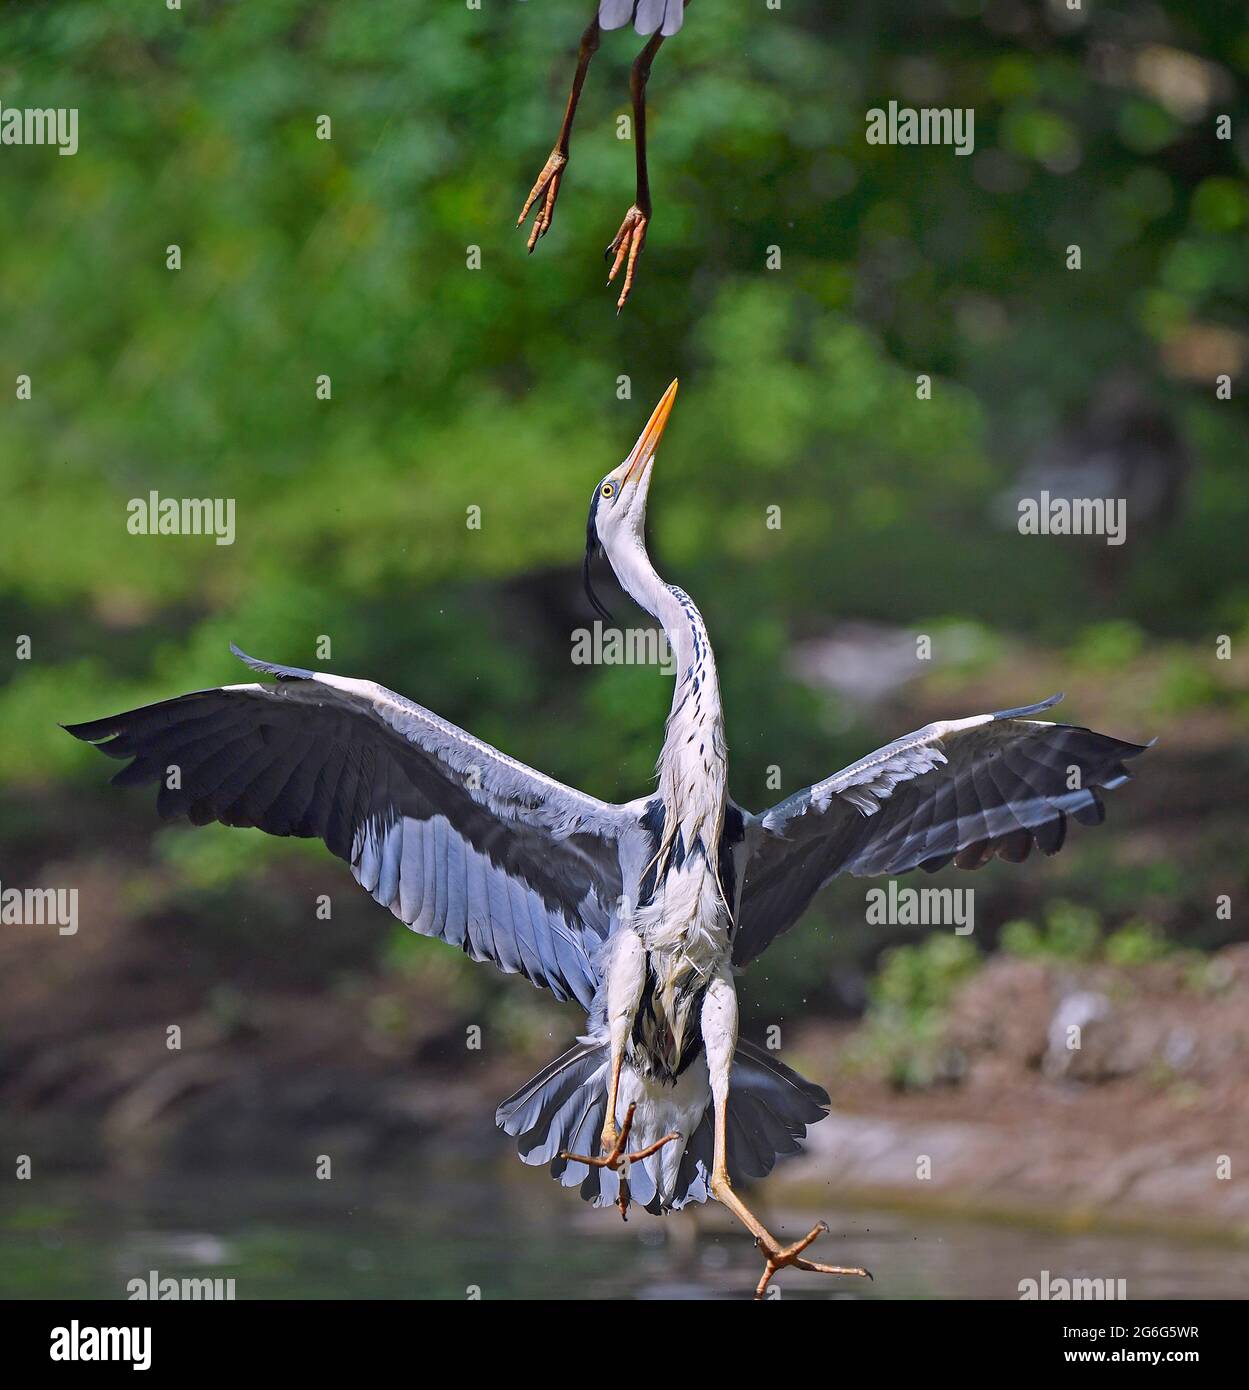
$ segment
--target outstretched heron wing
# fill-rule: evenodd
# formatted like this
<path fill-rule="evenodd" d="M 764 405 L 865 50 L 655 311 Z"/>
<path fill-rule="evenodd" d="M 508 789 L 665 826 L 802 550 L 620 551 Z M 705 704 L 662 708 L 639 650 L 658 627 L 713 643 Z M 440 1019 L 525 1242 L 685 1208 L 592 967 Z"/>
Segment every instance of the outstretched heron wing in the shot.
<path fill-rule="evenodd" d="M 158 808 L 162 816 L 259 828 L 271 834 L 318 838 L 347 863 L 362 886 L 413 930 L 459 945 L 466 953 L 589 1006 L 596 986 L 595 950 L 608 931 L 621 886 L 616 838 L 632 822 L 617 809 L 531 769 L 414 703 L 374 683 L 257 661 L 233 649 L 252 669 L 274 675 L 277 681 L 208 689 L 108 718 L 67 727 L 69 733 L 130 764 L 112 779 L 118 785 L 160 784 Z"/>
<path fill-rule="evenodd" d="M 746 823 L 748 852 L 734 947 L 734 963 L 744 965 L 797 921 L 821 886 L 840 873 L 869 876 L 903 874 L 919 866 L 932 872 L 952 861 L 960 868 L 978 868 L 995 854 L 1014 863 L 1026 858 L 1034 844 L 1048 855 L 1062 848 L 1068 814 L 1085 824 L 1100 824 L 1104 813 L 1097 789 L 1113 789 L 1129 777 L 1122 763 L 1147 748 L 1083 729 L 1028 718 L 1058 703 L 1058 695 L 1036 705 L 929 725 L 881 748 L 838 773 L 794 795 Z"/>

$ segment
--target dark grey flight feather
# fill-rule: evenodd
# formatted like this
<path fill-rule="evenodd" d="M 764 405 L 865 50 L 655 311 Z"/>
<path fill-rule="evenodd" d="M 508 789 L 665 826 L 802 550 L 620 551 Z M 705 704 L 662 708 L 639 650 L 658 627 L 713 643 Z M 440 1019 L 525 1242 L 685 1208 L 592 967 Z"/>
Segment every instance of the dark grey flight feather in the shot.
<path fill-rule="evenodd" d="M 112 781 L 125 787 L 159 783 L 158 808 L 162 816 L 258 828 L 272 834 L 319 838 L 346 863 L 364 888 L 412 929 L 459 946 L 475 960 L 486 960 L 589 1008 L 599 981 L 594 959 L 622 890 L 616 836 L 626 826 L 617 809 L 538 773 L 393 692 L 374 684 L 254 660 L 233 649 L 246 663 L 278 681 L 205 690 L 104 719 L 68 726 L 68 732 L 129 763 Z M 167 769 L 179 767 L 180 787 L 166 786 Z"/>
<path fill-rule="evenodd" d="M 1064 841 L 1068 816 L 1094 826 L 1105 816 L 1098 790 L 1111 790 L 1129 779 L 1124 763 L 1151 746 L 1128 743 L 1078 727 L 1031 720 L 1030 716 L 1054 706 L 1061 695 L 1035 705 L 931 725 L 897 740 L 829 778 L 791 796 L 762 815 L 747 817 L 747 841 L 752 850 L 745 873 L 733 959 L 743 966 L 798 920 L 821 885 L 843 872 L 861 876 L 900 875 L 918 867 L 932 872 L 952 862 L 959 868 L 977 869 L 995 854 L 1010 862 L 1021 862 L 1034 845 L 1046 854 L 1057 853 Z"/>

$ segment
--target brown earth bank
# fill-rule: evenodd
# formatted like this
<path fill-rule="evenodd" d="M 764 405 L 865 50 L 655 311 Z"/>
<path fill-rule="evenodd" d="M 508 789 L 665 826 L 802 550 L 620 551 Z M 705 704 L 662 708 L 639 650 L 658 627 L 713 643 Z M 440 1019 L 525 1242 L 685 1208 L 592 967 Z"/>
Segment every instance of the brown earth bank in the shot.
<path fill-rule="evenodd" d="M 1223 1237 L 1249 1240 L 1249 946 L 1234 946 L 1203 960 L 1197 980 L 1191 963 L 1165 962 L 1129 967 L 1059 964 L 1001 958 L 991 961 L 955 993 L 940 1042 L 947 1082 L 903 1092 L 872 1076 L 825 1077 L 834 1097 L 832 1114 L 809 1133 L 806 1154 L 783 1170 L 792 1184 L 836 1190 L 840 1198 L 945 1207 L 971 1214 L 1029 1216 L 1071 1224 L 1172 1225 Z M 796 1049 L 806 1057 L 833 1054 L 853 1043 L 853 1030 L 806 1029 Z"/>

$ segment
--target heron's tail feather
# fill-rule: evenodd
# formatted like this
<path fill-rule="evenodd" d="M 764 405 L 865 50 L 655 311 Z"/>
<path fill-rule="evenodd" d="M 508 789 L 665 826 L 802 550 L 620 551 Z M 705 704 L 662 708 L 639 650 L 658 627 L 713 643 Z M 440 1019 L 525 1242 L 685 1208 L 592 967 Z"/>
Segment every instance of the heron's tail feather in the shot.
<path fill-rule="evenodd" d="M 770 1173 L 778 1157 L 799 1153 L 808 1126 L 825 1117 L 831 1099 L 823 1088 L 799 1075 L 768 1051 L 740 1038 L 737 1043 L 730 1080 L 728 1160 L 731 1178 L 758 1179 Z"/>
<path fill-rule="evenodd" d="M 611 1205 L 619 1195 L 618 1173 L 560 1157 L 563 1152 L 598 1155 L 607 1109 L 611 1050 L 605 1041 L 583 1040 L 560 1056 L 497 1109 L 496 1124 L 517 1138 L 518 1155 L 527 1165 L 549 1164 L 551 1175 L 565 1187 L 579 1187 L 581 1197 L 597 1206 Z M 667 1087 L 660 1088 L 661 1095 L 647 1101 L 646 1082 L 626 1066 L 622 1078 L 617 1122 L 635 1098 L 639 1102 L 629 1147 L 644 1147 L 679 1125 L 667 1102 Z M 664 1184 L 662 1155 L 655 1155 L 630 1167 L 630 1193 L 633 1204 L 657 1214 L 666 1207 L 659 1190 Z M 669 1165 L 666 1179 L 670 1185 L 675 1172 Z"/>
<path fill-rule="evenodd" d="M 579 1186 L 582 1197 L 599 1205 L 611 1204 L 619 1191 L 616 1173 L 559 1158 L 562 1152 L 597 1154 L 607 1106 L 609 1051 L 606 1042 L 582 1041 L 559 1057 L 498 1108 L 495 1122 L 516 1139 L 519 1155 L 526 1164 L 550 1163 L 551 1174 L 565 1186 Z M 825 1116 L 830 1098 L 822 1088 L 803 1078 L 765 1050 L 739 1038 L 730 1081 L 728 1128 L 728 1164 L 734 1182 L 761 1178 L 770 1173 L 778 1157 L 799 1152 L 807 1127 Z M 708 1088 L 699 1117 L 682 1131 L 687 1136 L 673 1183 L 671 1169 L 663 1182 L 672 1184 L 667 1202 L 656 1191 L 659 1168 L 654 1158 L 633 1166 L 630 1178 L 634 1203 L 655 1213 L 709 1200 L 714 1151 L 713 1118 Z M 639 1146 L 655 1140 L 669 1125 L 670 1116 L 654 1115 L 661 1123 L 655 1134 L 634 1131 Z M 625 1075 L 621 1089 L 627 1094 L 640 1082 Z M 663 1105 L 669 1093 L 665 1086 L 651 1098 Z"/>
<path fill-rule="evenodd" d="M 549 1162 L 562 1171 L 566 1164 L 558 1156 L 562 1150 L 596 1154 L 606 1112 L 609 1053 L 608 1044 L 582 1040 L 562 1054 L 498 1107 L 495 1122 L 507 1133 L 518 1137 L 517 1149 L 524 1163 L 535 1165 Z"/>

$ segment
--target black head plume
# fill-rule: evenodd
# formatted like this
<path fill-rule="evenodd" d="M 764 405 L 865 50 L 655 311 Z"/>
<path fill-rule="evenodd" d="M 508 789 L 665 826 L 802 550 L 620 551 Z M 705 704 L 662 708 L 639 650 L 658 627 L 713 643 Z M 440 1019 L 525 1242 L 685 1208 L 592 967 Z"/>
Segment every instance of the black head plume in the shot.
<path fill-rule="evenodd" d="M 597 487 L 588 513 L 586 547 L 583 563 L 583 582 L 586 594 L 596 612 L 604 619 L 609 622 L 613 621 L 611 613 L 599 600 L 593 588 L 591 574 L 591 563 L 594 555 L 602 549 L 597 532 L 596 514 L 600 498 L 599 491 Z"/>

